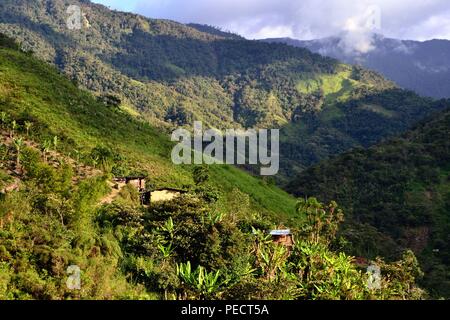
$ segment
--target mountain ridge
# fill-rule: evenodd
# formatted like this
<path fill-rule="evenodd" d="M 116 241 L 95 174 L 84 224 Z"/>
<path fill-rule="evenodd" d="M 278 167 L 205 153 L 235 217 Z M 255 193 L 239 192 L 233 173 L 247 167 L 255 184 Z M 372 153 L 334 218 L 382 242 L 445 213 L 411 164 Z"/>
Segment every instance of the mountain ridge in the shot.
<path fill-rule="evenodd" d="M 346 34 L 315 40 L 298 40 L 290 38 L 277 38 L 263 40 L 272 43 L 283 43 L 298 47 L 303 47 L 325 56 L 329 56 L 351 64 L 359 64 L 382 74 L 402 87 L 415 91 L 421 95 L 437 98 L 446 98 L 450 97 L 449 85 L 450 81 L 450 70 L 446 64 L 450 57 L 450 41 L 443 39 L 433 39 L 424 41 L 402 40 L 390 38 L 375 34 L 367 36 L 367 40 L 373 48 L 365 52 L 349 49 L 345 42 Z"/>
<path fill-rule="evenodd" d="M 416 285 L 416 279 L 422 275 L 413 252 L 407 251 L 396 263 L 386 263 L 380 257 L 376 261 L 383 273 L 380 278 L 382 289 L 375 291 L 368 289 L 369 275 L 355 263 L 354 258 L 332 248 L 331 244 L 343 214 L 334 202 L 324 206 L 313 199 L 299 202 L 267 181 L 255 178 L 231 166 L 173 166 L 168 155 L 173 145 L 165 135 L 147 123 L 136 119 L 125 111 L 113 107 L 114 100 L 100 101 L 89 92 L 78 88 L 53 67 L 20 50 L 16 43 L 0 35 L 0 212 L 0 299 L 13 300 L 247 300 L 352 299 L 415 299 L 427 297 L 427 293 Z M 146 177 L 145 190 L 152 192 L 160 187 L 183 184 L 184 193 L 168 201 L 152 200 L 148 203 L 142 203 L 141 192 L 134 184 L 113 183 L 112 177 Z M 270 230 L 288 225 L 296 240 L 290 248 L 275 243 L 270 237 Z M 327 228 L 305 225 L 305 217 L 312 217 L 319 210 L 327 215 Z"/>

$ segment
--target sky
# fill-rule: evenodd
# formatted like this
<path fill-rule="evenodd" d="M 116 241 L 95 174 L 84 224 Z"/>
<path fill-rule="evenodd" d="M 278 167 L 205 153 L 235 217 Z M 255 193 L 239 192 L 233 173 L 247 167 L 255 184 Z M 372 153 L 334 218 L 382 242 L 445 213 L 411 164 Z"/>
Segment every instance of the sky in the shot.
<path fill-rule="evenodd" d="M 237 33 L 249 39 L 256 39 L 280 37 L 289 37 L 302 40 L 316 39 L 341 34 L 349 35 L 348 42 L 356 41 L 361 51 L 370 50 L 370 43 L 367 39 L 369 34 L 378 33 L 388 37 L 413 40 L 450 39 L 450 0 L 126 0 L 93 0 L 97 2 L 118 10 L 138 13 L 151 18 L 164 18 L 186 23 L 192 22 L 216 26 L 228 31 Z"/>

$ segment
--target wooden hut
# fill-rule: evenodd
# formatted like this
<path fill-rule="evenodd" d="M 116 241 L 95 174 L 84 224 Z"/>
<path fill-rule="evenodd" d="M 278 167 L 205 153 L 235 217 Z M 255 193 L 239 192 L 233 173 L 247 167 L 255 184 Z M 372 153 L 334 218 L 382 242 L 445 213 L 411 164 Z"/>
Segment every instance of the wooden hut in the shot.
<path fill-rule="evenodd" d="M 120 183 L 129 184 L 133 186 L 138 190 L 140 191 L 145 190 L 146 186 L 146 177 L 144 176 L 131 176 L 127 177 L 123 177 L 115 178 L 114 181 L 118 183 Z"/>
<path fill-rule="evenodd" d="M 293 247 L 294 243 L 294 239 L 293 235 L 289 229 L 282 229 L 278 230 L 273 230 L 269 233 L 272 237 L 274 243 L 280 244 L 290 248 Z"/>

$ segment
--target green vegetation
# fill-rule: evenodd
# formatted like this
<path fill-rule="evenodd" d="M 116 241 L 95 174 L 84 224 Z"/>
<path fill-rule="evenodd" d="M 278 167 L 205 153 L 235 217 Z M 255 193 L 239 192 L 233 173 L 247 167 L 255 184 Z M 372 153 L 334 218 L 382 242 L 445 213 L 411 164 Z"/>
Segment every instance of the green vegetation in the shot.
<path fill-rule="evenodd" d="M 297 196 L 316 196 L 323 201 L 336 200 L 341 204 L 348 216 L 342 233 L 349 242 L 346 248 L 349 253 L 370 258 L 380 255 L 395 260 L 405 248 L 410 248 L 418 255 L 422 268 L 425 272 L 423 284 L 434 295 L 448 297 L 450 293 L 448 234 L 450 230 L 449 210 L 450 206 L 450 182 L 449 178 L 450 140 L 450 110 L 438 114 L 431 119 L 422 122 L 406 134 L 366 150 L 360 149 L 347 153 L 303 172 L 289 184 L 288 189 Z"/>
<path fill-rule="evenodd" d="M 382 274 L 379 289 L 367 287 L 369 276 L 350 256 L 334 251 L 335 233 L 344 216 L 335 203 L 325 206 L 313 199 L 298 202 L 268 182 L 254 178 L 236 168 L 216 166 L 206 167 L 174 167 L 168 158 L 171 144 L 164 135 L 147 124 L 77 88 L 51 67 L 41 63 L 31 56 L 10 47 L 8 39 L 2 38 L 0 52 L 0 111 L 2 143 L 1 147 L 0 176 L 3 189 L 0 198 L 0 299 L 417 299 L 427 297 L 414 283 L 422 275 L 413 254 L 408 251 L 397 263 L 389 264 L 377 258 Z M 173 200 L 153 203 L 149 206 L 141 206 L 138 192 L 131 184 L 121 190 L 111 204 L 102 205 L 104 198 L 111 194 L 110 179 L 113 174 L 146 174 L 153 185 L 166 186 L 170 183 L 182 186 L 189 192 Z M 297 241 L 291 248 L 274 243 L 267 232 L 281 224 L 290 225 Z M 68 289 L 68 266 L 79 266 L 81 273 L 81 290 Z"/>
<path fill-rule="evenodd" d="M 287 177 L 295 173 L 299 173 L 310 166 L 357 147 L 367 148 L 379 142 L 385 137 L 393 136 L 405 131 L 417 121 L 424 118 L 435 110 L 442 110 L 449 106 L 448 101 L 432 101 L 421 98 L 412 93 L 397 89 L 385 90 L 377 93 L 367 89 L 359 88 L 354 91 L 346 102 L 342 102 L 338 99 L 331 103 L 326 103 L 321 107 L 322 112 L 298 115 L 296 122 L 282 128 L 281 141 L 281 152 L 283 156 L 280 164 L 282 172 L 282 176 Z M 289 179 L 283 179 L 286 183 Z"/>
<path fill-rule="evenodd" d="M 311 94 L 318 93 L 323 95 L 328 102 L 336 101 L 334 100 L 345 102 L 349 98 L 348 95 L 354 88 L 360 85 L 364 86 L 364 83 L 361 84 L 357 81 L 351 78 L 352 74 L 352 68 L 348 66 L 343 65 L 340 67 L 344 70 L 331 75 L 327 74 L 315 76 L 315 75 L 310 76 L 311 78 L 305 80 L 301 80 L 298 84 L 297 87 L 301 94 Z"/>
<path fill-rule="evenodd" d="M 0 30 L 20 42 L 22 48 L 55 65 L 80 86 L 93 92 L 101 98 L 116 97 L 121 104 L 119 108 L 158 127 L 169 128 L 192 125 L 193 120 L 202 120 L 206 126 L 221 128 L 243 127 L 262 128 L 283 128 L 282 168 L 278 181 L 283 182 L 295 172 L 357 146 L 367 147 L 391 135 L 401 133 L 438 107 L 429 100 L 395 88 L 394 84 L 375 73 L 361 68 L 344 65 L 332 59 L 321 57 L 306 50 L 284 45 L 245 40 L 240 37 L 209 26 L 187 25 L 165 20 L 148 19 L 134 14 L 113 12 L 102 6 L 83 1 L 68 0 L 40 2 L 29 0 L 18 1 L 7 0 L 0 2 Z M 66 9 L 69 4 L 78 4 L 84 14 L 84 27 L 80 30 L 69 30 L 62 22 L 66 17 Z"/>
<path fill-rule="evenodd" d="M 44 157 L 52 150 L 56 149 L 78 159 L 86 164 L 102 167 L 100 158 L 93 152 L 96 148 L 101 147 L 115 150 L 111 156 L 116 164 L 110 169 L 123 175 L 143 170 L 149 173 L 153 182 L 157 186 L 182 187 L 193 182 L 190 168 L 172 165 L 170 159 L 172 144 L 164 134 L 118 109 L 113 109 L 97 101 L 89 94 L 78 89 L 50 66 L 44 65 L 37 60 L 18 51 L 2 48 L 0 52 L 0 91 L 4 93 L 0 98 L 0 110 L 16 121 L 26 136 L 26 122 L 32 122 L 31 136 L 42 146 Z M 236 187 L 245 190 L 252 198 L 254 205 L 271 214 L 283 214 L 288 217 L 293 211 L 294 200 L 284 192 L 272 185 L 266 185 L 261 181 L 246 174 L 235 168 L 218 166 L 212 170 L 214 182 L 226 192 L 230 192 Z M 56 148 L 53 144 L 54 137 L 58 137 Z M 269 194 L 267 198 L 262 195 Z"/>
<path fill-rule="evenodd" d="M 112 11 L 84 0 L 15 1 L 5 0 L 0 3 L 0 30 L 21 44 L 0 35 L 0 119 L 2 142 L 0 149 L 0 299 L 129 299 L 416 299 L 428 296 L 414 284 L 423 275 L 411 250 L 418 254 L 425 276 L 421 283 L 435 295 L 448 296 L 448 190 L 448 121 L 445 115 L 394 141 L 365 151 L 360 149 L 302 173 L 308 167 L 356 147 L 368 147 L 404 131 L 423 117 L 449 106 L 449 101 L 432 101 L 400 89 L 374 72 L 341 64 L 302 49 L 247 40 L 208 26 L 188 25 Z M 282 128 L 280 183 L 297 174 L 301 176 L 289 185 L 289 190 L 307 200 L 299 201 L 275 186 L 271 179 L 259 179 L 231 166 L 194 167 L 173 165 L 169 157 L 172 146 L 167 133 L 175 127 L 190 126 L 195 119 L 215 128 Z M 152 188 L 173 187 L 188 191 L 177 200 L 141 206 L 138 191 L 131 186 L 123 187 L 112 201 L 103 201 L 113 193 L 112 176 L 146 175 Z M 369 290 L 365 270 L 343 251 L 374 260 L 382 271 L 381 290 Z M 291 249 L 275 244 L 266 231 L 284 225 L 292 229 L 297 241 Z M 82 30 L 69 30 L 64 23 L 68 5 L 79 4 L 84 14 Z M 66 289 L 66 267 L 73 264 L 81 267 L 83 288 L 80 292 Z M 336 236 L 343 214 L 333 200 L 340 202 L 348 220 Z M 322 205 L 311 196 L 331 205 Z"/>

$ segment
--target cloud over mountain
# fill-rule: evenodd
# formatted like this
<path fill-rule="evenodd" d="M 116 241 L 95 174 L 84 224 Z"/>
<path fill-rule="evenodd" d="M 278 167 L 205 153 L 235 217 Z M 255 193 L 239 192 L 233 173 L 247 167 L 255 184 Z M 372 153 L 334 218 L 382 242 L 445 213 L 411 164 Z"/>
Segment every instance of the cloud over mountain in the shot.
<path fill-rule="evenodd" d="M 450 6 L 447 0 L 363 0 L 359 1 L 349 0 L 217 0 L 130 0 L 125 3 L 113 0 L 95 0 L 99 2 L 117 8 L 136 12 L 154 18 L 164 18 L 176 20 L 182 22 L 194 22 L 215 25 L 241 34 L 248 38 L 289 37 L 301 39 L 310 39 L 330 36 L 345 31 L 352 36 L 348 40 L 352 43 L 356 41 L 355 48 L 362 50 L 370 49 L 367 26 L 367 21 L 374 19 L 368 12 L 374 8 L 378 8 L 380 16 L 379 32 L 387 36 L 396 38 L 420 40 L 435 38 L 443 38 L 450 39 Z"/>

